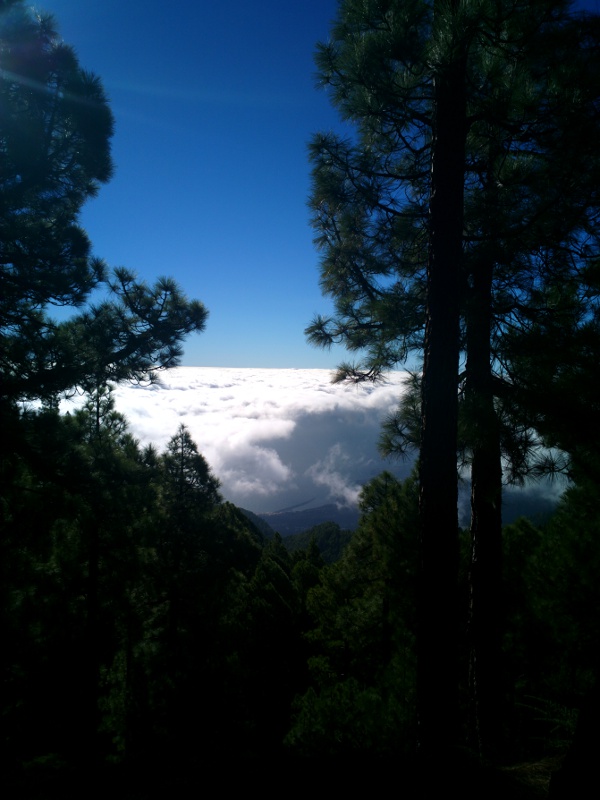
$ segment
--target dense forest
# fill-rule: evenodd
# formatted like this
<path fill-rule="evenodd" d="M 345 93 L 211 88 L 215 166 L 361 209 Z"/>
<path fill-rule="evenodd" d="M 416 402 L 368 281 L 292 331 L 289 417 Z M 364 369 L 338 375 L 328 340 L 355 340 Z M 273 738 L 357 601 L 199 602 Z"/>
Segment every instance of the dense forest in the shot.
<path fill-rule="evenodd" d="M 420 361 L 409 390 L 382 432 L 381 449 L 393 458 L 416 451 L 417 467 L 405 482 L 386 471 L 361 488 L 359 527 L 351 534 L 330 523 L 285 540 L 221 497 L 219 481 L 183 424 L 162 451 L 136 441 L 114 403 L 114 386 L 125 381 L 149 382 L 179 362 L 186 335 L 204 330 L 208 311 L 168 277 L 149 285 L 123 267 L 112 271 L 97 257 L 78 219 L 82 207 L 111 178 L 113 118 L 100 80 L 82 68 L 72 48 L 61 42 L 53 18 L 32 12 L 21 0 L 0 2 L 0 327 L 2 683 L 2 782 L 14 797 L 66 796 L 91 782 L 124 797 L 177 796 L 206 784 L 207 774 L 247 788 L 251 767 L 267 787 L 283 767 L 297 786 L 328 778 L 339 791 L 388 785 L 409 797 L 440 797 L 459 789 L 464 797 L 584 797 L 593 778 L 600 700 L 599 395 L 594 377 L 600 348 L 599 261 L 600 19 L 553 0 L 342 0 L 329 42 L 316 50 L 320 82 L 343 118 L 356 127 L 353 139 L 318 133 L 309 145 L 313 179 L 310 202 L 324 293 L 334 299 L 334 315 L 316 318 L 306 332 L 316 346 L 342 342 L 358 359 L 340 366 L 336 380 L 373 381 L 411 356 Z M 559 474 L 569 482 L 556 511 L 544 525 L 525 518 L 502 525 L 502 487 Z M 471 487 L 471 522 L 465 530 L 458 526 L 457 495 L 460 479 Z M 61 414 L 60 400 L 77 392 L 85 399 L 79 409 Z"/>

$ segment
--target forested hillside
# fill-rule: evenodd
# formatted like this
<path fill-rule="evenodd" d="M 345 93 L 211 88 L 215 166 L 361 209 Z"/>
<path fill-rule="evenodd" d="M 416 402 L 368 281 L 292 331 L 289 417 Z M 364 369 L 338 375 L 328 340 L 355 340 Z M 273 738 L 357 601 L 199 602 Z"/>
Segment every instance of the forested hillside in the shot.
<path fill-rule="evenodd" d="M 396 791 L 408 797 L 583 797 L 594 778 L 598 697 L 600 466 L 596 369 L 600 354 L 599 265 L 600 18 L 554 0 L 491 2 L 487 0 L 341 0 L 329 42 L 318 46 L 319 80 L 355 136 L 317 134 L 309 147 L 313 174 L 310 205 L 321 261 L 321 286 L 335 304 L 331 317 L 317 316 L 306 332 L 315 345 L 343 342 L 358 360 L 340 365 L 337 381 L 376 381 L 386 369 L 416 358 L 410 389 L 382 432 L 381 447 L 392 457 L 417 454 L 415 472 L 403 482 L 385 471 L 362 486 L 356 531 L 325 522 L 286 539 L 222 497 L 219 479 L 183 423 L 163 449 L 139 444 L 114 404 L 114 386 L 125 381 L 149 382 L 180 361 L 185 336 L 203 331 L 209 312 L 168 277 L 150 285 L 123 267 L 112 270 L 96 256 L 79 220 L 82 207 L 111 178 L 113 118 L 100 78 L 84 70 L 49 18 L 17 0 L 0 2 L 0 589 L 2 597 L 2 775 L 0 785 L 13 797 L 87 796 L 93 787 L 124 797 L 178 796 L 205 789 L 208 774 L 245 790 L 253 766 L 281 793 L 289 781 L 332 780 L 332 790 Z M 504 487 L 555 475 L 569 483 L 553 515 L 544 524 L 524 517 L 502 526 Z M 459 528 L 456 498 L 465 483 L 470 489 L 471 523 Z M 62 414 L 59 401 L 76 393 L 85 399 L 80 408 Z"/>

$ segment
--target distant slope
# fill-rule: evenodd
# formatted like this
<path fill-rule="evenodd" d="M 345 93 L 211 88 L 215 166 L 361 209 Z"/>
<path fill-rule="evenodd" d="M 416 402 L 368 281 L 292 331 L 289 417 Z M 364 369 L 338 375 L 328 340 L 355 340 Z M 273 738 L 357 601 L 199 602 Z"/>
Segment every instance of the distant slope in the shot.
<path fill-rule="evenodd" d="M 339 525 L 341 529 L 355 530 L 358 524 L 359 513 L 356 508 L 344 507 L 340 508 L 334 504 L 330 504 L 313 508 L 295 511 L 286 511 L 270 513 L 262 513 L 258 515 L 272 529 L 277 532 L 283 537 L 305 532 L 312 528 L 325 522 L 333 522 Z"/>
<path fill-rule="evenodd" d="M 275 531 L 264 518 L 246 509 L 241 508 L 237 509 L 256 527 L 265 538 L 270 540 L 274 538 Z"/>

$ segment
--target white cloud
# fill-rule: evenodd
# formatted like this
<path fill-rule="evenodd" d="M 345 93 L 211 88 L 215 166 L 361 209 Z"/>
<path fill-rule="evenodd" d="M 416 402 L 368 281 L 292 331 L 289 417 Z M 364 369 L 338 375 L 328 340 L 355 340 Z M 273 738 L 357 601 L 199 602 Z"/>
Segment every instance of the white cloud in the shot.
<path fill-rule="evenodd" d="M 403 475 L 410 471 L 410 465 L 383 463 L 376 449 L 382 421 L 395 407 L 402 391 L 403 372 L 390 373 L 385 384 L 362 386 L 331 385 L 331 373 L 326 370 L 260 369 L 231 369 L 180 367 L 162 374 L 160 385 L 145 387 L 124 385 L 117 387 L 115 394 L 117 409 L 127 416 L 132 433 L 144 444 L 152 442 L 162 451 L 181 423 L 186 425 L 198 447 L 221 482 L 224 496 L 239 505 L 254 511 L 271 511 L 312 500 L 315 506 L 326 502 L 355 503 L 361 485 L 384 469 L 392 469 Z"/>
<path fill-rule="evenodd" d="M 357 503 L 361 487 L 359 484 L 352 484 L 348 482 L 347 469 L 351 459 L 346 453 L 340 442 L 330 448 L 325 459 L 318 461 L 307 470 L 306 474 L 311 477 L 315 484 L 327 488 L 331 498 L 339 502 L 341 500 L 347 505 L 353 505 Z"/>
<path fill-rule="evenodd" d="M 153 443 L 162 451 L 181 423 L 186 425 L 198 447 L 221 482 L 223 495 L 238 505 L 256 512 L 275 511 L 297 505 L 355 504 L 362 485 L 386 468 L 403 478 L 412 470 L 412 463 L 383 461 L 376 450 L 382 421 L 396 407 L 403 390 L 404 372 L 390 373 L 385 384 L 363 386 L 331 384 L 331 373 L 327 370 L 249 369 L 180 367 L 162 374 L 160 385 L 146 387 L 122 385 L 115 390 L 116 408 L 127 416 L 131 432 L 144 444 Z M 513 518 L 525 501 L 542 509 L 565 488 L 560 483 L 547 486 L 540 484 L 526 492 L 509 490 L 505 493 L 504 504 L 507 519 Z M 460 509 L 461 524 L 468 524 L 469 510 L 468 476 L 461 492 Z"/>

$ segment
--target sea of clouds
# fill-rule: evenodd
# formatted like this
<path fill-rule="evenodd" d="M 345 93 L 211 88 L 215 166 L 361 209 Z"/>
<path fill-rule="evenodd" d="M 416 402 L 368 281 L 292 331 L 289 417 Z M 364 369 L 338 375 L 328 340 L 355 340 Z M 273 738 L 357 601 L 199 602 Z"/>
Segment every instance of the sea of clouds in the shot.
<path fill-rule="evenodd" d="M 144 445 L 152 443 L 162 452 L 181 424 L 184 424 L 221 484 L 223 498 L 256 513 L 315 507 L 333 503 L 342 506 L 355 506 L 362 486 L 385 469 L 402 479 L 411 473 L 415 459 L 399 460 L 382 459 L 377 447 L 383 420 L 394 411 L 404 390 L 406 373 L 400 371 L 388 373 L 383 383 L 354 385 L 331 384 L 332 372 L 321 369 L 273 369 L 177 367 L 160 374 L 160 383 L 150 386 L 122 384 L 115 389 L 116 408 L 128 419 L 130 432 Z M 548 515 L 565 487 L 564 481 L 542 481 L 522 489 L 506 487 L 503 498 L 503 517 L 508 522 L 523 514 L 535 519 Z M 467 526 L 470 512 L 468 471 L 461 482 L 459 494 L 459 523 Z M 63 404 L 66 412 L 73 401 L 80 406 L 81 398 Z"/>
<path fill-rule="evenodd" d="M 257 513 L 281 510 L 296 506 L 309 507 L 332 503 L 351 505 L 356 503 L 362 485 L 386 468 L 402 478 L 412 470 L 411 462 L 383 460 L 376 449 L 382 422 L 398 405 L 406 373 L 392 372 L 381 384 L 357 385 L 331 384 L 331 371 L 319 369 L 249 369 L 181 367 L 161 373 L 160 384 L 149 386 L 120 385 L 115 391 L 116 408 L 128 418 L 131 433 L 143 444 L 154 443 L 162 452 L 182 422 L 188 428 L 199 449 L 221 482 L 221 490 L 225 499 Z"/>

